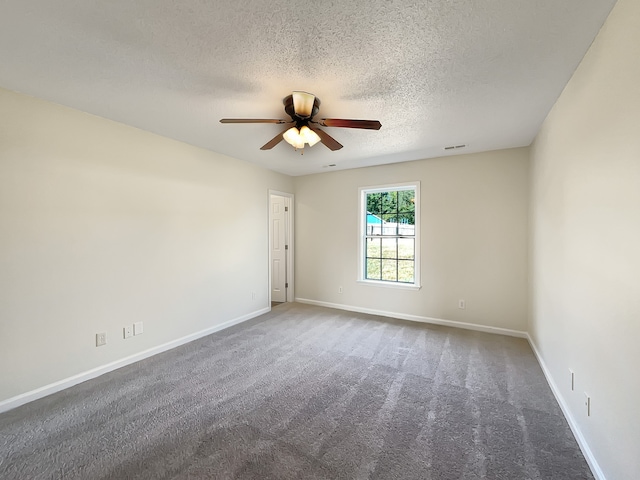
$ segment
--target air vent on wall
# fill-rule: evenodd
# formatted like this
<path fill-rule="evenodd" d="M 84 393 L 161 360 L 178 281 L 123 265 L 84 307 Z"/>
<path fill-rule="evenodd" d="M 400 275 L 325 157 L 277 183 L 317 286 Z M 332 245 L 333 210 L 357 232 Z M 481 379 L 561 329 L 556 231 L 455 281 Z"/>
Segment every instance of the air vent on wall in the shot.
<path fill-rule="evenodd" d="M 444 147 L 444 150 L 451 150 L 465 148 L 466 146 L 466 144 L 460 144 L 462 145 L 457 145 Z"/>

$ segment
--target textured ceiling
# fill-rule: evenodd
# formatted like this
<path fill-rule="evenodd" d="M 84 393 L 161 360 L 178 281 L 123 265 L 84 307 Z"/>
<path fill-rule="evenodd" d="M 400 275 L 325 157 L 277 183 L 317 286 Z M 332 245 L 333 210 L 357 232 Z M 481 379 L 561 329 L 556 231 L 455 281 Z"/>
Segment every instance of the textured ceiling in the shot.
<path fill-rule="evenodd" d="M 293 175 L 327 171 L 328 163 L 341 169 L 443 156 L 447 145 L 468 144 L 456 154 L 529 145 L 545 117 L 604 22 L 616 0 L 443 0 L 267 1 L 85 0 L 3 0 L 0 4 L 0 86 L 39 97 Z M 320 144 L 300 154 L 283 141 L 270 152 L 258 149 L 283 128 L 278 125 L 223 125 L 218 122 L 221 117 L 285 118 L 281 99 L 294 90 L 306 90 L 322 99 L 319 117 L 380 119 L 381 131 L 326 128 L 345 148 L 334 153 Z"/>

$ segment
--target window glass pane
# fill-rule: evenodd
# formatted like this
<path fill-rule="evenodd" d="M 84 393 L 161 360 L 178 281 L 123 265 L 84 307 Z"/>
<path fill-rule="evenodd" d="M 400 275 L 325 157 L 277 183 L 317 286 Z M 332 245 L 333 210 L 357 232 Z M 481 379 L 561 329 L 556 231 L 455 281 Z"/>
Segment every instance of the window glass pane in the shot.
<path fill-rule="evenodd" d="M 379 215 L 381 213 L 381 193 L 370 193 L 366 195 L 367 201 L 367 211 L 375 215 Z"/>
<path fill-rule="evenodd" d="M 398 192 L 398 207 L 400 213 L 415 213 L 415 190 L 406 190 Z"/>
<path fill-rule="evenodd" d="M 367 251 L 366 255 L 367 257 L 380 258 L 381 248 L 380 244 L 381 240 L 380 238 L 368 238 L 366 243 L 367 247 Z"/>
<path fill-rule="evenodd" d="M 401 259 L 413 260 L 415 256 L 414 244 L 415 240 L 414 238 L 398 238 L 398 258 Z"/>
<path fill-rule="evenodd" d="M 414 283 L 414 260 L 398 260 L 398 281 L 401 282 Z"/>
<path fill-rule="evenodd" d="M 385 214 L 386 213 L 397 213 L 398 208 L 397 197 L 398 192 L 394 191 L 390 191 L 386 192 L 381 192 L 381 213 Z"/>
<path fill-rule="evenodd" d="M 381 260 L 377 259 L 367 259 L 366 264 L 366 268 L 365 277 L 366 279 L 379 280 L 381 279 Z"/>
<path fill-rule="evenodd" d="M 398 231 L 398 235 L 405 236 L 415 236 L 415 226 L 412 222 L 413 222 L 413 218 L 406 218 L 406 215 L 400 215 L 400 222 L 397 229 Z"/>
<path fill-rule="evenodd" d="M 391 281 L 397 281 L 397 268 L 398 264 L 397 260 L 383 259 L 382 262 L 382 280 Z"/>
<path fill-rule="evenodd" d="M 383 220 L 379 215 L 375 215 L 371 213 L 367 213 L 366 218 L 367 218 L 366 223 L 366 235 L 381 235 L 382 233 Z"/>
<path fill-rule="evenodd" d="M 382 228 L 382 235 L 397 235 L 397 214 L 382 214 L 382 221 L 383 219 Z"/>
<path fill-rule="evenodd" d="M 397 259 L 397 238 L 382 238 L 382 258 L 391 259 Z"/>
<path fill-rule="evenodd" d="M 413 226 L 415 223 L 415 214 L 411 213 L 406 213 L 404 214 L 399 214 L 398 217 L 398 222 L 400 225 Z"/>
<path fill-rule="evenodd" d="M 398 214 L 396 213 L 393 213 L 389 214 L 381 214 L 383 222 L 387 224 L 392 224 L 395 228 L 395 224 L 398 223 Z"/>

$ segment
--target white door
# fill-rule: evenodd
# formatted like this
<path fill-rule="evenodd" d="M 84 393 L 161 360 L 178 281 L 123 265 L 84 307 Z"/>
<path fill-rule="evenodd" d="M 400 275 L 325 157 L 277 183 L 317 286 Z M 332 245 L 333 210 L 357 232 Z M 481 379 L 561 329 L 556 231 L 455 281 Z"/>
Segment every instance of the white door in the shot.
<path fill-rule="evenodd" d="M 270 195 L 271 221 L 270 229 L 271 241 L 271 301 L 276 302 L 287 302 L 287 272 L 288 250 L 287 240 L 288 236 L 288 228 L 289 198 L 277 195 Z"/>

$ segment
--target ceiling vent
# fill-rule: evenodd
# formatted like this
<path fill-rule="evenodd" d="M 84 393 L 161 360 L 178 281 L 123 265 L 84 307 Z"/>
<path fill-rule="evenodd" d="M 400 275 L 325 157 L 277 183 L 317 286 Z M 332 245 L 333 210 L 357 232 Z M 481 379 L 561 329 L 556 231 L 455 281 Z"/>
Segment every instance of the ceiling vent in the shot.
<path fill-rule="evenodd" d="M 464 144 L 460 144 L 462 145 L 457 145 L 444 147 L 444 150 L 451 150 L 464 148 L 468 145 Z"/>

